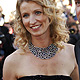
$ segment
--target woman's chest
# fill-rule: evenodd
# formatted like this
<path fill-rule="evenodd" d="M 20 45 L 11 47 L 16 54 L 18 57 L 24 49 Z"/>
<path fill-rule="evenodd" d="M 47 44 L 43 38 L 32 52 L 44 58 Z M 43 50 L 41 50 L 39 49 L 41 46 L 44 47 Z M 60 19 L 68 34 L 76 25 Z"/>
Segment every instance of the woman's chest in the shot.
<path fill-rule="evenodd" d="M 72 66 L 74 65 L 72 61 L 71 63 L 71 60 L 69 58 L 59 55 L 61 56 L 55 56 L 51 59 L 43 60 L 35 57 L 27 59 L 24 59 L 20 64 L 18 68 L 18 72 L 17 70 L 18 75 L 24 75 L 22 76 L 26 75 L 24 76 L 29 75 L 33 75 L 38 74 L 36 75 L 42 74 L 40 75 L 45 74 L 45 75 L 52 74 L 70 74 L 74 67 Z"/>

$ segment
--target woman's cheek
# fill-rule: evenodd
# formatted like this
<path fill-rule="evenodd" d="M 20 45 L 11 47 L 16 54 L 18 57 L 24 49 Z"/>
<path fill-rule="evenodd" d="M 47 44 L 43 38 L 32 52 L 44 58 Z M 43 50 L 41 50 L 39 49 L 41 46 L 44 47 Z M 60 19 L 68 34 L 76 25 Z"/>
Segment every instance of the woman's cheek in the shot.
<path fill-rule="evenodd" d="M 23 19 L 23 22 L 24 26 L 27 26 L 28 23 L 27 20 Z"/>
<path fill-rule="evenodd" d="M 42 21 L 40 22 L 45 22 L 47 18 L 45 18 L 47 17 L 43 15 L 38 17 L 37 16 L 37 20 Z"/>

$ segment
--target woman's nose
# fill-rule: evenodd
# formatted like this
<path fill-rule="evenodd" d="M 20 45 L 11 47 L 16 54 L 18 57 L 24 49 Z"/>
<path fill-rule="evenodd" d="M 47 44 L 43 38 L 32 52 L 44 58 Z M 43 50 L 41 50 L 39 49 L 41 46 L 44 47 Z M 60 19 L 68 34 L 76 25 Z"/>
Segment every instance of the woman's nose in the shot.
<path fill-rule="evenodd" d="M 36 17 L 33 15 L 31 15 L 29 20 L 30 24 L 35 24 L 36 22 Z"/>

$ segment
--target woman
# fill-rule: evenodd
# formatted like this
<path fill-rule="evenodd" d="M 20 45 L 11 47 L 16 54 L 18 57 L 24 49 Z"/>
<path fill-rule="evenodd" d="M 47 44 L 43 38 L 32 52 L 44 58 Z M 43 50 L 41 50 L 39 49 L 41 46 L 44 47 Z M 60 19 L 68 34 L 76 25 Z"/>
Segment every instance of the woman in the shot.
<path fill-rule="evenodd" d="M 7 57 L 4 63 L 3 74 L 3 80 L 79 80 L 78 68 L 74 54 L 74 46 L 65 42 L 68 40 L 68 32 L 66 28 L 65 27 L 64 21 L 61 17 L 62 12 L 61 11 L 60 9 L 57 9 L 55 0 L 19 0 L 17 1 L 16 12 L 16 17 L 15 34 L 16 32 L 15 44 L 20 48 Z"/>

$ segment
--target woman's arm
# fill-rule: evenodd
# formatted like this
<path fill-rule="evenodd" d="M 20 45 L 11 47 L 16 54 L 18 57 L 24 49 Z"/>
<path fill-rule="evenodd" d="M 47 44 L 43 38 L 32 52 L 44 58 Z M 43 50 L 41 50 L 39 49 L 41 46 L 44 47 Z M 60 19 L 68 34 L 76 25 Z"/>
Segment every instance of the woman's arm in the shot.
<path fill-rule="evenodd" d="M 5 60 L 3 68 L 3 80 L 17 80 L 15 76 L 15 72 L 16 74 L 15 70 L 16 72 L 15 68 L 15 65 L 13 64 L 14 62 L 11 58 L 13 57 L 8 56 Z"/>
<path fill-rule="evenodd" d="M 79 71 L 77 63 L 76 63 L 75 67 L 71 74 L 71 76 L 72 80 L 79 80 Z"/>

